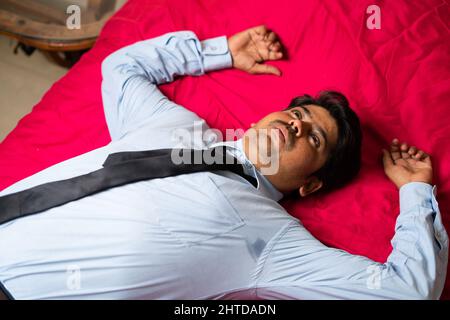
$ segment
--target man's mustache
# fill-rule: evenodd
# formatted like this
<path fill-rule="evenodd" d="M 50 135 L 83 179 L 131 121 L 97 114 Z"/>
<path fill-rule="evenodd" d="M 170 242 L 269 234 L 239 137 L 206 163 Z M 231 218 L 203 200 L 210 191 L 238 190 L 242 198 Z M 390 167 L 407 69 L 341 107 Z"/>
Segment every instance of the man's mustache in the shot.
<path fill-rule="evenodd" d="M 287 128 L 288 133 L 288 137 L 287 145 L 290 146 L 293 142 L 295 138 L 296 132 L 289 123 L 288 123 L 284 121 L 280 120 L 276 119 L 278 120 L 274 120 L 269 123 L 271 125 L 275 124 L 279 124 Z"/>

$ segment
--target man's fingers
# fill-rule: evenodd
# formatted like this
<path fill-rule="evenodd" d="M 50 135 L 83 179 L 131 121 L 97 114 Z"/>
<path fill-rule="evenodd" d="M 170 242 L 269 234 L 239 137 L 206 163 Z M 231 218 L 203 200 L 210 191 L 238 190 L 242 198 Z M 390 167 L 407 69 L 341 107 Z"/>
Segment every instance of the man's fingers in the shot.
<path fill-rule="evenodd" d="M 270 42 L 271 43 L 275 42 L 277 38 L 277 35 L 273 32 L 269 32 L 266 37 L 266 40 Z"/>
<path fill-rule="evenodd" d="M 263 60 L 277 60 L 283 58 L 283 53 L 281 52 L 282 46 L 278 38 L 276 33 L 271 31 L 263 25 L 253 28 L 253 30 L 257 36 L 258 40 L 255 41 L 258 54 Z"/>
<path fill-rule="evenodd" d="M 409 145 L 405 142 L 403 142 L 400 147 L 400 150 L 403 152 L 407 152 L 408 148 L 409 150 Z"/>
<path fill-rule="evenodd" d="M 408 151 L 408 153 L 412 156 L 414 156 L 417 152 L 417 148 L 415 146 L 411 146 Z"/>
<path fill-rule="evenodd" d="M 273 51 L 277 51 L 281 50 L 281 43 L 278 41 L 276 41 L 272 43 L 269 46 L 269 50 Z"/>
<path fill-rule="evenodd" d="M 409 145 L 405 142 L 404 142 L 400 144 L 398 140 L 399 139 L 394 139 L 391 144 L 391 151 L 392 157 L 395 161 L 401 158 L 406 159 L 408 159 L 412 156 L 409 154 L 409 149 L 410 149 Z"/>
<path fill-rule="evenodd" d="M 269 60 L 277 60 L 282 58 L 283 56 L 284 55 L 280 52 L 278 52 L 270 51 L 269 54 Z"/>
<path fill-rule="evenodd" d="M 281 45 L 277 40 L 277 42 L 270 44 L 268 48 L 269 52 L 268 51 L 269 57 L 268 55 L 268 60 L 278 60 L 283 58 L 283 54 L 281 50 Z"/>
<path fill-rule="evenodd" d="M 268 48 L 261 46 L 258 50 L 258 56 L 262 59 L 255 60 L 258 62 L 263 62 L 261 61 L 269 60 L 270 56 L 270 50 L 269 52 Z"/>
<path fill-rule="evenodd" d="M 385 149 L 382 150 L 383 154 L 383 158 L 382 156 L 383 164 L 384 168 L 386 169 L 391 167 L 394 166 L 394 162 L 392 158 L 390 153 Z"/>
<path fill-rule="evenodd" d="M 390 146 L 390 154 L 392 159 L 395 165 L 397 160 L 403 159 L 409 163 L 411 163 L 411 160 L 422 161 L 430 165 L 431 165 L 431 161 L 430 156 L 423 151 L 414 146 L 409 146 L 406 142 L 400 143 L 398 139 L 394 138 Z"/>
<path fill-rule="evenodd" d="M 391 144 L 390 148 L 391 156 L 392 154 L 392 159 L 395 161 L 401 158 L 400 147 L 399 148 L 399 143 L 398 139 L 394 139 Z"/>
<path fill-rule="evenodd" d="M 403 159 L 407 159 L 411 158 L 411 156 L 407 151 L 403 151 L 402 150 L 401 155 Z"/>
<path fill-rule="evenodd" d="M 281 43 L 278 41 L 277 41 L 273 43 L 269 46 L 269 50 L 272 51 L 280 51 L 281 49 Z"/>
<path fill-rule="evenodd" d="M 428 154 L 421 150 L 420 149 L 414 157 L 416 160 L 425 162 L 426 163 L 431 164 L 431 158 Z"/>
<path fill-rule="evenodd" d="M 265 35 L 268 31 L 266 26 L 264 25 L 259 25 L 261 26 L 257 26 L 253 28 L 253 31 L 257 34 L 264 37 Z"/>
<path fill-rule="evenodd" d="M 418 151 L 414 156 L 415 159 L 421 161 L 427 159 L 425 158 L 430 158 L 428 154 L 421 150 L 418 150 Z"/>
<path fill-rule="evenodd" d="M 281 71 L 275 67 L 267 64 L 255 64 L 250 71 L 251 73 L 256 74 L 273 74 L 279 76 L 281 75 Z"/>
<path fill-rule="evenodd" d="M 422 161 L 431 166 L 432 165 L 431 158 L 428 154 L 424 153 L 424 154 L 421 159 L 421 161 Z"/>
<path fill-rule="evenodd" d="M 278 50 L 273 50 L 271 45 L 267 45 L 266 43 L 261 43 L 257 45 L 258 55 L 264 60 L 277 60 L 282 58 L 283 54 Z M 278 47 L 273 47 L 276 48 Z"/>

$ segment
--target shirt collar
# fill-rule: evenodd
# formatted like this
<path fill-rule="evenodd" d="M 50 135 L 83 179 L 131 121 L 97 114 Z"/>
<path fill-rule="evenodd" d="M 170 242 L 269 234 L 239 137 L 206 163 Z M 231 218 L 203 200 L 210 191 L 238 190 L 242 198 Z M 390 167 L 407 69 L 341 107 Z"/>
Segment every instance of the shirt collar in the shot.
<path fill-rule="evenodd" d="M 237 158 L 239 162 L 243 164 L 244 170 L 245 173 L 253 177 L 257 180 L 257 189 L 266 196 L 273 200 L 278 202 L 283 198 L 283 194 L 276 189 L 272 184 L 264 175 L 259 172 L 253 164 L 247 157 L 244 152 L 243 147 L 242 139 L 234 141 L 225 141 L 216 143 L 210 146 L 211 148 L 223 145 L 227 147 L 227 152 L 229 152 L 233 157 Z"/>

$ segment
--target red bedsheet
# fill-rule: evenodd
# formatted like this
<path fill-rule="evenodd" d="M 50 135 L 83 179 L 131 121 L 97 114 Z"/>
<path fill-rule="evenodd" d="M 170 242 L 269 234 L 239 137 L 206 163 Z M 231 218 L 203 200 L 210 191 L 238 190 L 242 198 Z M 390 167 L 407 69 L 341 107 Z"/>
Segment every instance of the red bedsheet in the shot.
<path fill-rule="evenodd" d="M 438 199 L 446 227 L 450 228 L 450 114 L 450 39 L 449 35 L 450 7 L 448 0 L 428 0 L 424 1 L 328 0 L 257 1 L 215 0 L 194 1 L 180 0 L 130 0 L 107 24 L 94 48 L 45 94 L 43 98 L 0 145 L 0 189 L 56 163 L 107 144 L 110 140 L 103 113 L 100 87 L 101 81 L 100 63 L 108 54 L 125 45 L 171 31 L 186 29 L 195 31 L 200 39 L 226 34 L 230 35 L 249 27 L 264 24 L 278 33 L 288 52 L 289 60 L 272 62 L 284 72 L 282 77 L 249 75 L 236 70 L 216 72 L 197 78 L 187 77 L 160 88 L 172 99 L 203 117 L 213 127 L 221 129 L 247 127 L 267 113 L 285 107 L 292 97 L 305 93 L 315 93 L 322 89 L 336 89 L 347 95 L 361 119 L 364 128 L 363 169 L 358 178 L 346 188 L 325 196 L 314 196 L 298 203 L 288 202 L 284 203 L 289 212 L 300 218 L 306 227 L 323 243 L 384 262 L 392 249 L 390 244 L 398 211 L 398 192 L 383 174 L 380 151 L 394 136 L 423 148 L 432 155 L 435 168 L 435 181 L 438 186 Z M 377 3 L 381 9 L 381 30 L 370 30 L 366 27 L 367 7 Z M 450 299 L 450 285 L 448 281 L 442 298 Z"/>

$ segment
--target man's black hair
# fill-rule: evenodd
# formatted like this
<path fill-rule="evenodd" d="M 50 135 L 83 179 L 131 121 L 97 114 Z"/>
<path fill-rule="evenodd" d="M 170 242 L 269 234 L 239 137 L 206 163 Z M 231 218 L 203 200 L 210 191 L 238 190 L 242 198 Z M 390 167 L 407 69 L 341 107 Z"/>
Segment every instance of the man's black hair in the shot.
<path fill-rule="evenodd" d="M 307 94 L 292 99 L 287 109 L 300 106 L 313 105 L 319 106 L 327 110 L 336 121 L 338 130 L 337 144 L 330 152 L 326 162 L 319 170 L 312 174 L 321 180 L 323 185 L 320 191 L 329 191 L 341 187 L 354 178 L 359 172 L 361 165 L 361 152 L 362 134 L 359 120 L 357 115 L 350 107 L 347 98 L 341 93 L 334 91 L 322 91 L 315 98 Z"/>

